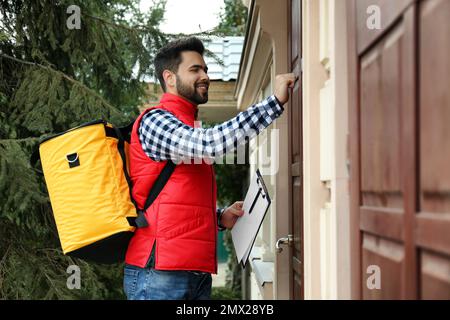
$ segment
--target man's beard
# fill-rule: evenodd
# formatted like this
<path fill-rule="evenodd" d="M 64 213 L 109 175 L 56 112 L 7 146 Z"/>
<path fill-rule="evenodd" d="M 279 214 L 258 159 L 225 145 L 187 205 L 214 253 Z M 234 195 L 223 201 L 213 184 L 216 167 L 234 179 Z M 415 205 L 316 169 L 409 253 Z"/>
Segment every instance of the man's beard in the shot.
<path fill-rule="evenodd" d="M 208 100 L 208 91 L 203 95 L 197 92 L 196 84 L 197 85 L 199 85 L 199 83 L 195 84 L 191 87 L 192 86 L 185 84 L 176 74 L 176 86 L 178 94 L 183 97 L 197 105 L 206 103 Z M 209 82 L 205 85 L 209 86 Z M 201 83 L 205 84 L 205 82 Z"/>

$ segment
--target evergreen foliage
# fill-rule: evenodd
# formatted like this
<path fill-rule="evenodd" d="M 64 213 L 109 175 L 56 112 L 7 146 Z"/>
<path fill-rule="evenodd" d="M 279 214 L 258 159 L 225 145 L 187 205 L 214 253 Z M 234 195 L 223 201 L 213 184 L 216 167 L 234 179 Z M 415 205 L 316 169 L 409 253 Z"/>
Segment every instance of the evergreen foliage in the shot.
<path fill-rule="evenodd" d="M 75 0 L 2 0 L 0 6 L 0 238 L 0 299 L 122 299 L 122 265 L 105 266 L 88 263 L 68 257 L 62 254 L 43 177 L 28 160 L 42 138 L 71 128 L 91 120 L 103 119 L 118 125 L 127 124 L 137 116 L 138 108 L 145 96 L 143 77 L 153 75 L 151 60 L 155 52 L 174 36 L 161 33 L 158 27 L 164 16 L 165 0 L 156 0 L 148 13 L 140 13 L 138 0 L 85 1 Z M 78 265 L 81 271 L 81 290 L 68 290 L 66 283 L 69 274 L 65 272 L 69 265 Z M 65 23 L 71 14 L 66 11 L 70 5 L 79 5 L 81 16 L 81 29 L 69 29 Z"/>
<path fill-rule="evenodd" d="M 221 32 L 229 36 L 245 36 L 245 31 L 248 12 L 247 7 L 243 4 L 241 0 L 224 0 L 225 7 L 224 8 L 220 15 L 220 19 L 221 21 L 217 29 Z"/>

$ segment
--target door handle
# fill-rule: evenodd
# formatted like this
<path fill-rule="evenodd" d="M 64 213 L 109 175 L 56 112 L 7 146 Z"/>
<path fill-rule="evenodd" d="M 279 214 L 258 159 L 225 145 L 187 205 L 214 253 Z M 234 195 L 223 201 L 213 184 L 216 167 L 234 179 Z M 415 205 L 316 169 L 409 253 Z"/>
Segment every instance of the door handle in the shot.
<path fill-rule="evenodd" d="M 277 240 L 276 245 L 276 249 L 277 253 L 281 253 L 283 250 L 282 246 L 285 245 L 292 246 L 293 242 L 293 235 L 289 235 L 286 237 L 284 237 Z"/>

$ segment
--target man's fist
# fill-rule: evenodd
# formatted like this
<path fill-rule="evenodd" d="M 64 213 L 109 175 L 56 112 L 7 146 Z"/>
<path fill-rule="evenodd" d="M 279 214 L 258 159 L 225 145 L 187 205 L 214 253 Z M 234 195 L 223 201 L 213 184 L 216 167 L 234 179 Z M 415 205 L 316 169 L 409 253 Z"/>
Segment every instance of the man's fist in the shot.
<path fill-rule="evenodd" d="M 288 88 L 294 88 L 295 83 L 298 78 L 292 73 L 288 73 L 290 74 L 285 74 L 277 75 L 275 78 L 275 87 L 274 94 L 280 103 L 283 105 L 289 100 L 289 93 Z"/>
<path fill-rule="evenodd" d="M 228 229 L 232 229 L 238 218 L 242 216 L 245 213 L 242 209 L 243 205 L 243 201 L 237 201 L 231 206 L 226 209 L 222 215 L 220 221 L 221 225 L 227 228 Z"/>

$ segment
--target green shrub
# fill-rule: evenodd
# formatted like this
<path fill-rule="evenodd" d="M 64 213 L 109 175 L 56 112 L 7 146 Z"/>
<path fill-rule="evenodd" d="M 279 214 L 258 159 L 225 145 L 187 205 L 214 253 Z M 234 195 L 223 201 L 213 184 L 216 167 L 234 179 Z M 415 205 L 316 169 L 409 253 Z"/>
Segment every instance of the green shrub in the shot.
<path fill-rule="evenodd" d="M 232 290 L 225 287 L 213 287 L 212 290 L 211 299 L 214 300 L 241 300 L 241 295 L 237 292 L 232 291 Z"/>

